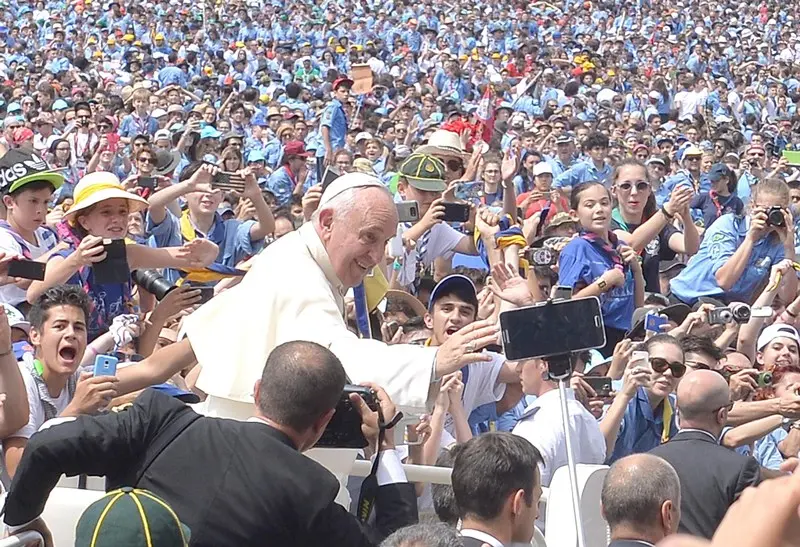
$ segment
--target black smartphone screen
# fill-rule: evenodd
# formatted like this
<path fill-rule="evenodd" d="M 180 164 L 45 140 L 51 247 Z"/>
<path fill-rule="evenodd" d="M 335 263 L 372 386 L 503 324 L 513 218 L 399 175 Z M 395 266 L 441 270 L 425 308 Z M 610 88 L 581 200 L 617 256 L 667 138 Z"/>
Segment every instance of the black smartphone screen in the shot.
<path fill-rule="evenodd" d="M 342 175 L 342 173 L 335 169 L 328 166 L 323 174 L 322 181 L 322 191 L 324 192 L 331 183 Z"/>
<path fill-rule="evenodd" d="M 595 392 L 598 397 L 610 397 L 612 390 L 612 381 L 610 377 L 598 377 L 584 376 L 583 379 Z"/>
<path fill-rule="evenodd" d="M 442 203 L 445 209 L 444 217 L 441 219 L 445 222 L 466 222 L 469 220 L 470 212 L 470 208 L 468 204 L 446 202 Z"/>
<path fill-rule="evenodd" d="M 200 303 L 202 304 L 208 302 L 214 295 L 214 287 L 196 287 L 200 290 L 201 294 L 200 293 L 201 298 Z"/>
<path fill-rule="evenodd" d="M 46 263 L 28 260 L 18 259 L 10 262 L 8 272 L 9 277 L 16 277 L 34 280 L 43 281 L 45 278 Z"/>
<path fill-rule="evenodd" d="M 104 245 L 106 257 L 103 261 L 94 264 L 92 268 L 94 276 L 94 282 L 102 284 L 127 283 L 130 279 L 130 272 L 127 260 L 125 240 L 119 239 L 117 240 L 105 240 Z"/>
<path fill-rule="evenodd" d="M 142 188 L 149 189 L 155 189 L 156 183 L 156 179 L 153 177 L 140 176 L 138 179 L 138 186 Z"/>
<path fill-rule="evenodd" d="M 605 346 L 606 341 L 599 300 L 595 297 L 540 303 L 534 306 L 507 311 L 500 314 L 500 322 L 506 359 L 513 360 L 536 358 L 566 354 Z"/>

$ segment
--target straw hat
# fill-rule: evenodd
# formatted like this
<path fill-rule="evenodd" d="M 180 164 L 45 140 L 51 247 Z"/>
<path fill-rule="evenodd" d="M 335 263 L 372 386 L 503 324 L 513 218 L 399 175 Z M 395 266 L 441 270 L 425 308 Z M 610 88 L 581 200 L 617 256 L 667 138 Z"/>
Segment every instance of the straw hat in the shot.
<path fill-rule="evenodd" d="M 413 152 L 416 154 L 424 154 L 436 156 L 453 157 L 464 159 L 465 153 L 462 147 L 461 140 L 458 134 L 445 130 L 436 130 L 430 136 L 427 144 L 420 147 Z"/>
<path fill-rule="evenodd" d="M 94 172 L 83 177 L 74 189 L 74 203 L 63 218 L 72 221 L 78 213 L 106 200 L 118 198 L 128 200 L 130 213 L 147 209 L 148 202 L 139 196 L 125 191 L 119 180 L 114 174 L 107 172 Z"/>

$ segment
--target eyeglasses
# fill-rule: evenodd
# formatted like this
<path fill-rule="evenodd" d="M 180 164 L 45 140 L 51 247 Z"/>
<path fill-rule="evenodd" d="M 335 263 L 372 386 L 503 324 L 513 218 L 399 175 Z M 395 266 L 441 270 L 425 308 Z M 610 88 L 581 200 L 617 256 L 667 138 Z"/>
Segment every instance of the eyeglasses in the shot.
<path fill-rule="evenodd" d="M 685 158 L 687 162 L 688 161 L 700 161 L 701 158 L 698 156 L 689 156 Z"/>
<path fill-rule="evenodd" d="M 733 409 L 734 405 L 734 401 L 730 401 L 725 405 L 721 406 L 713 410 L 713 414 L 724 408 L 729 412 Z"/>
<path fill-rule="evenodd" d="M 694 370 L 711 370 L 710 366 L 704 363 L 690 360 L 685 360 L 685 366 L 690 368 Z"/>
<path fill-rule="evenodd" d="M 686 373 L 686 367 L 683 363 L 677 362 L 669 362 L 665 359 L 656 357 L 650 357 L 650 363 L 653 370 L 658 373 L 664 373 L 668 369 L 670 369 L 674 378 L 680 378 Z"/>
<path fill-rule="evenodd" d="M 644 192 L 650 188 L 650 184 L 645 181 L 636 181 L 635 185 L 637 192 Z M 619 183 L 618 188 L 624 191 L 630 191 L 633 187 L 635 183 L 624 182 L 620 184 Z"/>
<path fill-rule="evenodd" d="M 157 162 L 156 158 L 150 157 L 142 157 L 138 158 L 138 162 L 153 164 L 151 165 L 155 165 Z"/>

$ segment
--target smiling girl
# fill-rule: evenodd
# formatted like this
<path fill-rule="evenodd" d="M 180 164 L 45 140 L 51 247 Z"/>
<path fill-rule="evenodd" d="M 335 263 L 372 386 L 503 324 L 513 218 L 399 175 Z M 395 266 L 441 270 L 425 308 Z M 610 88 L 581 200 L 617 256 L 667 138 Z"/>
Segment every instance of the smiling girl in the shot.
<path fill-rule="evenodd" d="M 559 260 L 559 284 L 573 288 L 575 298 L 596 296 L 600 299 L 606 334 L 606 346 L 600 351 L 606 356 L 610 356 L 613 349 L 631 326 L 631 319 L 634 309 L 643 305 L 645 284 L 637 254 L 632 248 L 626 245 L 611 231 L 612 205 L 610 192 L 599 182 L 593 181 L 580 184 L 573 188 L 570 204 L 573 214 L 577 216 L 580 224 L 580 235 L 569 242 L 561 252 Z"/>
<path fill-rule="evenodd" d="M 115 316 L 135 312 L 131 291 L 131 280 L 121 283 L 96 283 L 92 266 L 106 258 L 104 240 L 126 239 L 130 213 L 146 209 L 147 201 L 135 194 L 126 192 L 113 174 L 105 172 L 97 172 L 85 176 L 75 188 L 74 203 L 58 227 L 59 237 L 70 247 L 52 255 L 48 261 L 44 281 L 34 281 L 27 292 L 28 302 L 33 302 L 50 287 L 63 283 L 82 286 L 92 301 L 91 314 L 88 330 L 90 341 L 106 330 Z M 218 254 L 218 248 L 211 240 L 197 239 L 180 247 L 153 248 L 131 242 L 126 245 L 127 262 L 130 270 L 153 268 L 193 268 L 209 266 Z"/>

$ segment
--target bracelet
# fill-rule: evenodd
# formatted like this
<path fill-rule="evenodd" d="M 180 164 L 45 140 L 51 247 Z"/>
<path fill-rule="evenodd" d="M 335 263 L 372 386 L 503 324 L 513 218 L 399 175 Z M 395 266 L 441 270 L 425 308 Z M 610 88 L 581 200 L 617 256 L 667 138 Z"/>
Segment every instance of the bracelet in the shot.
<path fill-rule="evenodd" d="M 789 307 L 788 306 L 785 310 L 786 313 L 791 317 L 796 319 L 798 316 L 797 314 L 791 311 Z"/>
<path fill-rule="evenodd" d="M 675 215 L 673 214 L 669 214 L 664 205 L 662 205 L 660 209 L 661 213 L 669 220 L 673 220 Z"/>

